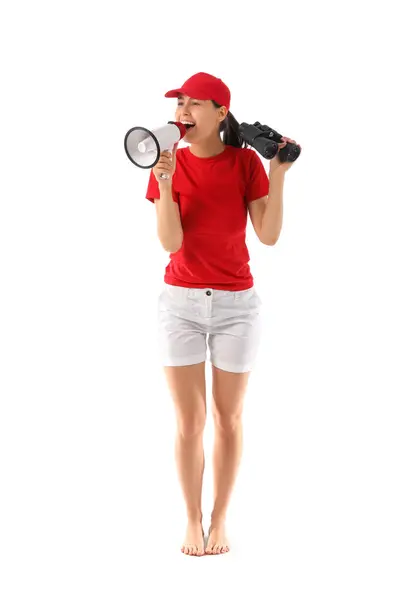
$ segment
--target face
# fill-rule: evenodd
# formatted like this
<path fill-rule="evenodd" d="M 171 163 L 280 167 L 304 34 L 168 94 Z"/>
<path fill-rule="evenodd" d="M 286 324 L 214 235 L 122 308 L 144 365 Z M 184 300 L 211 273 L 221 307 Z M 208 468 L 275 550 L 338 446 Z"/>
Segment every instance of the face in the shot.
<path fill-rule="evenodd" d="M 177 98 L 177 105 L 175 115 L 175 121 L 187 121 L 195 123 L 195 127 L 188 129 L 184 138 L 187 143 L 197 143 L 215 136 L 220 137 L 219 128 L 221 123 L 225 118 L 228 112 L 226 107 L 215 108 L 211 100 L 202 100 L 191 98 L 187 96 L 181 96 Z"/>

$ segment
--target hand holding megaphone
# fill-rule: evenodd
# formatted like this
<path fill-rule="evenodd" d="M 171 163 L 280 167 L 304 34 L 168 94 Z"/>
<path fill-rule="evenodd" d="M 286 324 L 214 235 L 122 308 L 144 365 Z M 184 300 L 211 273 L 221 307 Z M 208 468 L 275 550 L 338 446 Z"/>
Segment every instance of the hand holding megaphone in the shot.
<path fill-rule="evenodd" d="M 181 122 L 169 121 L 165 126 L 150 130 L 144 127 L 138 126 L 132 128 L 126 133 L 124 141 L 124 147 L 128 157 L 134 165 L 144 169 L 149 168 L 157 167 L 157 173 L 158 181 L 172 178 L 175 168 L 175 164 L 171 173 L 170 160 L 175 161 L 175 154 L 178 143 L 186 134 L 187 128 L 191 126 L 185 125 Z M 160 164 L 167 169 L 161 171 L 158 167 Z"/>
<path fill-rule="evenodd" d="M 155 177 L 158 183 L 163 183 L 167 180 L 172 183 L 172 178 L 176 168 L 176 154 L 178 143 L 175 143 L 171 151 L 166 150 L 161 153 L 158 163 L 154 166 L 152 170 Z"/>

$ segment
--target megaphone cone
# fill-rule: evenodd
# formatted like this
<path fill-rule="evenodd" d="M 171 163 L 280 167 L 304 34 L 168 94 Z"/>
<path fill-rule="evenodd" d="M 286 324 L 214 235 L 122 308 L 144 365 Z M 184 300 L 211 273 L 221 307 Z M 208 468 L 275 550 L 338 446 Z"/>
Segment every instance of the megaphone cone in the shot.
<path fill-rule="evenodd" d="M 126 134 L 124 141 L 124 147 L 127 155 L 134 165 L 146 169 L 151 168 L 155 166 L 159 160 L 161 152 L 172 149 L 175 144 L 186 135 L 187 126 L 182 123 L 171 121 L 166 125 L 152 130 L 139 126 L 131 128 Z"/>

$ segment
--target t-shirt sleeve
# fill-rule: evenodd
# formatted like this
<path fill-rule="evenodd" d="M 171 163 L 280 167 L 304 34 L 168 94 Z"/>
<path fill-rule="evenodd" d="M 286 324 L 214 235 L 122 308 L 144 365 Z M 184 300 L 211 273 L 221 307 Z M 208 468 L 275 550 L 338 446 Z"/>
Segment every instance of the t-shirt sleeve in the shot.
<path fill-rule="evenodd" d="M 147 199 L 154 203 L 154 199 L 160 199 L 160 194 L 159 189 L 158 182 L 154 174 L 152 169 L 150 172 L 147 190 L 146 195 L 146 199 Z M 178 203 L 178 196 L 172 185 L 172 196 L 174 201 Z"/>
<path fill-rule="evenodd" d="M 245 194 L 247 203 L 268 195 L 269 189 L 269 179 L 264 166 L 259 156 L 256 151 L 250 149 L 251 155 L 249 162 L 248 177 Z"/>

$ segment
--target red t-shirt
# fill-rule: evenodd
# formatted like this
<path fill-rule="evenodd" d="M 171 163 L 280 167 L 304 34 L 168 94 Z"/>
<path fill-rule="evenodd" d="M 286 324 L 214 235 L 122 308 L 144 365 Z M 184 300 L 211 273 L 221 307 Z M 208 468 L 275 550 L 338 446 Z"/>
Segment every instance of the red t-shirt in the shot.
<path fill-rule="evenodd" d="M 199 158 L 192 154 L 189 147 L 178 149 L 176 155 L 176 167 L 172 182 L 172 191 L 173 199 L 179 206 L 183 232 L 183 244 L 178 251 L 170 254 L 170 261 L 165 270 L 164 281 L 171 285 L 195 288 L 209 287 L 214 289 L 238 291 L 252 287 L 253 279 L 248 263 L 250 259 L 245 239 L 248 213 L 247 203 L 267 195 L 269 191 L 269 179 L 259 155 L 251 148 L 241 148 L 225 145 L 223 152 L 213 157 Z M 154 198 L 159 199 L 160 195 L 157 181 L 152 171 L 150 173 L 146 198 L 154 203 Z"/>

